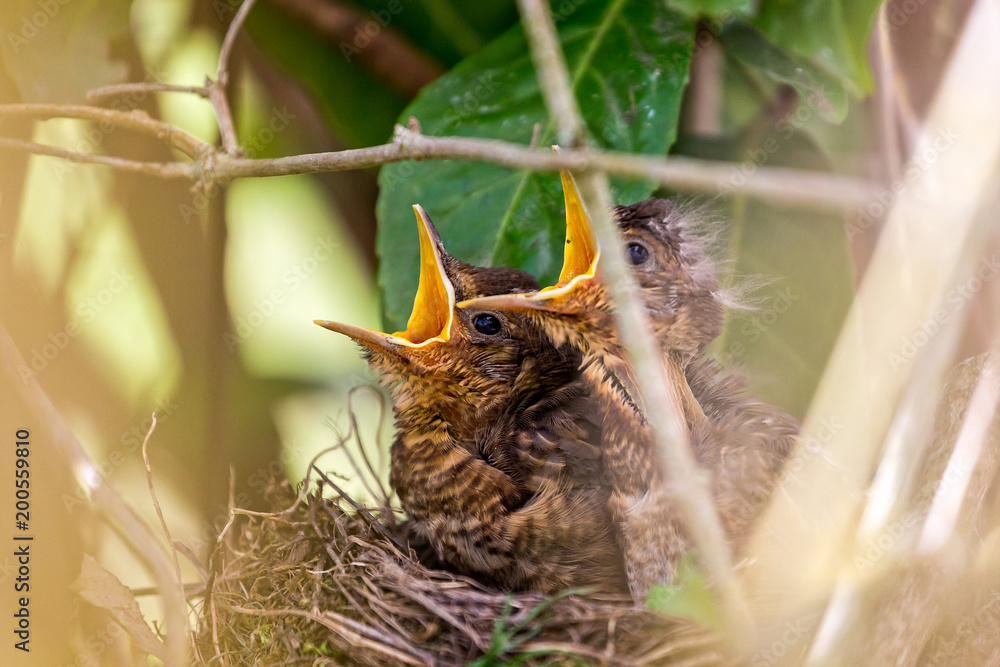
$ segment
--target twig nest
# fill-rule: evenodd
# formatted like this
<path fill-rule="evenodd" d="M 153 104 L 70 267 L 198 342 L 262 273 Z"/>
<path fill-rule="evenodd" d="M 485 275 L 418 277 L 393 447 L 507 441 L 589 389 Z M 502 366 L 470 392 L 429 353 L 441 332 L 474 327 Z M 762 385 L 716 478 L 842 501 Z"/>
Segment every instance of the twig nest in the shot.
<path fill-rule="evenodd" d="M 569 593 L 551 598 L 535 593 L 507 593 L 491 590 L 468 578 L 424 566 L 403 540 L 405 526 L 392 508 L 348 510 L 355 503 L 323 497 L 322 483 L 298 503 L 287 485 L 275 491 L 275 498 L 291 509 L 266 516 L 238 514 L 219 555 L 217 577 L 207 595 L 199 644 L 203 664 L 491 665 L 516 660 L 519 664 L 722 665 L 721 649 L 716 637 L 696 624 L 647 611 L 621 596 Z"/>

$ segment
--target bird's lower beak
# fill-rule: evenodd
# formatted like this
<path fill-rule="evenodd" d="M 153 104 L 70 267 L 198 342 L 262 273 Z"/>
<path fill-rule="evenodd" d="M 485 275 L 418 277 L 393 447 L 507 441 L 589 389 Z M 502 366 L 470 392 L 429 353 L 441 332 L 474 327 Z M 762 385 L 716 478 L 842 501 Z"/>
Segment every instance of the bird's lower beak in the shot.
<path fill-rule="evenodd" d="M 566 216 L 566 236 L 563 266 L 557 283 L 533 294 L 509 294 L 476 298 L 457 304 L 461 308 L 508 309 L 524 312 L 530 311 L 562 315 L 579 314 L 584 309 L 579 295 L 596 277 L 600 253 L 592 228 L 590 218 L 585 209 L 574 179 L 568 171 L 562 171 L 561 176 L 564 192 Z"/>
<path fill-rule="evenodd" d="M 600 252 L 593 232 L 591 220 L 585 209 L 573 176 L 566 170 L 560 172 L 563 187 L 566 216 L 566 238 L 564 248 L 564 263 L 557 284 L 544 290 L 558 289 L 569 284 L 579 276 L 593 277 L 596 273 Z"/>
<path fill-rule="evenodd" d="M 443 246 L 438 233 L 426 212 L 418 205 L 413 206 L 417 218 L 420 249 L 420 272 L 417 292 L 406 330 L 390 334 L 326 320 L 315 320 L 316 324 L 333 331 L 349 336 L 360 343 L 385 349 L 398 353 L 423 347 L 436 342 L 445 342 L 449 338 L 455 303 L 454 288 L 444 269 Z"/>

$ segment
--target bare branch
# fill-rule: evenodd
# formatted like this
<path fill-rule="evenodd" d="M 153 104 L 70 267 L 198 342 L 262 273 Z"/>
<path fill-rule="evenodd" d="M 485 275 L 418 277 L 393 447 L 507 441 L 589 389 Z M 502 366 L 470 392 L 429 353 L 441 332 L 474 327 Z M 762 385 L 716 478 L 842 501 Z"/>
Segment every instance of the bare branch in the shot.
<path fill-rule="evenodd" d="M 148 444 L 157 424 L 155 411 L 151 419 L 151 424 L 143 441 L 141 449 L 151 499 L 172 556 L 177 587 L 180 597 L 185 599 L 185 589 L 175 546 L 155 491 L 150 463 L 147 450 Z M 188 625 L 188 635 L 192 642 L 193 651 L 197 649 L 194 637 L 190 630 L 190 625 Z M 189 622 L 189 616 L 185 614 L 185 622 Z"/>
<path fill-rule="evenodd" d="M 234 16 L 233 20 L 228 28 L 221 47 L 218 64 L 216 81 L 224 87 L 228 84 L 228 67 L 230 55 L 238 33 L 246 19 L 256 0 L 244 0 L 244 1 Z"/>
<path fill-rule="evenodd" d="M 93 89 L 87 92 L 87 100 L 93 103 L 105 99 L 131 93 L 172 92 L 194 94 L 207 99 L 209 90 L 204 86 L 190 86 L 150 82 L 114 84 Z"/>
<path fill-rule="evenodd" d="M 142 163 L 83 154 L 10 139 L 1 140 L 4 145 L 28 151 L 119 168 L 165 178 L 189 177 L 193 180 L 226 182 L 238 178 L 276 176 L 369 168 L 407 160 L 465 159 L 536 171 L 599 169 L 614 174 L 650 179 L 670 188 L 714 195 L 739 193 L 789 205 L 837 210 L 851 209 L 869 202 L 874 190 L 862 180 L 838 175 L 785 168 L 759 167 L 749 175 L 742 173 L 738 164 L 685 157 L 660 158 L 588 149 L 564 149 L 558 156 L 547 149 L 534 150 L 526 146 L 497 140 L 461 137 L 429 137 L 397 124 L 393 143 L 343 151 L 307 154 L 263 160 L 234 157 L 173 126 L 153 119 L 141 111 L 124 112 L 96 107 L 18 104 L 0 106 L 0 116 L 24 116 L 45 119 L 65 117 L 104 122 L 155 136 L 199 161 L 194 166 L 186 163 Z"/>
<path fill-rule="evenodd" d="M 143 111 L 135 110 L 125 112 L 97 107 L 74 105 L 40 104 L 8 104 L 0 106 L 0 117 L 27 117 L 45 120 L 60 118 L 69 118 L 93 121 L 99 123 L 107 123 L 115 127 L 127 129 L 151 135 L 161 140 L 165 140 L 173 147 L 192 158 L 196 159 L 213 149 L 210 145 L 174 126 L 152 118 Z"/>
<path fill-rule="evenodd" d="M 653 336 L 646 312 L 625 259 L 624 248 L 610 213 L 612 205 L 607 174 L 600 167 L 579 172 L 581 195 L 592 218 L 598 245 L 603 248 L 601 271 L 616 306 L 616 321 L 646 405 L 656 407 L 645 414 L 655 437 L 665 478 L 670 486 L 672 498 L 680 510 L 702 566 L 714 584 L 726 625 L 735 644 L 741 646 L 748 638 L 750 619 L 746 603 L 733 569 L 728 545 L 706 475 L 696 464 L 679 406 L 673 400 L 660 349 Z M 560 140 L 582 141 L 583 121 L 573 93 L 548 6 L 540 0 L 518 0 L 544 98 L 559 127 Z"/>
<path fill-rule="evenodd" d="M 227 30 L 220 51 L 217 74 L 214 82 L 207 77 L 205 87 L 208 93 L 208 97 L 214 109 L 224 152 L 231 156 L 237 156 L 240 151 L 232 115 L 229 105 L 226 91 L 229 80 L 228 66 L 231 53 L 237 35 L 256 0 L 244 0 Z"/>
<path fill-rule="evenodd" d="M 136 161 L 109 156 L 81 153 L 60 148 L 29 141 L 0 137 L 0 147 L 26 151 L 31 153 L 63 158 L 73 162 L 96 164 L 107 166 L 124 171 L 166 178 L 192 178 L 194 171 L 194 163 L 155 163 Z"/>

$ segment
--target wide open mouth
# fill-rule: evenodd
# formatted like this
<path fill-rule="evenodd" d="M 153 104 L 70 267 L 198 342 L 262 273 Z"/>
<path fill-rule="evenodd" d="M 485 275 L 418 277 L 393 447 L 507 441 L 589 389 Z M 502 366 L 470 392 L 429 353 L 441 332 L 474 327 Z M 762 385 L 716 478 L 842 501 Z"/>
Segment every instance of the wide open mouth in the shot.
<path fill-rule="evenodd" d="M 557 284 L 546 288 L 542 291 L 556 290 L 566 286 L 582 275 L 592 279 L 596 272 L 600 253 L 593 231 L 591 221 L 585 209 L 573 176 L 568 171 L 562 170 L 560 174 L 564 191 L 564 197 L 566 216 L 566 238 L 564 248 L 564 263 Z"/>
<path fill-rule="evenodd" d="M 576 312 L 577 306 L 568 297 L 584 284 L 589 283 L 596 275 L 600 254 L 589 218 L 572 175 L 566 170 L 560 172 L 563 185 L 566 215 L 566 240 L 564 246 L 564 261 L 557 283 L 532 294 L 509 294 L 476 298 L 457 304 L 461 308 L 488 308 L 544 311 L 564 314 Z"/>
<path fill-rule="evenodd" d="M 417 292 L 412 311 L 405 330 L 391 334 L 326 320 L 316 320 L 315 323 L 328 329 L 351 337 L 360 342 L 386 348 L 399 347 L 414 349 L 424 347 L 435 342 L 446 342 L 449 338 L 455 303 L 454 288 L 444 269 L 443 248 L 438 232 L 426 212 L 418 205 L 414 205 L 418 226 L 420 249 L 420 272 Z"/>

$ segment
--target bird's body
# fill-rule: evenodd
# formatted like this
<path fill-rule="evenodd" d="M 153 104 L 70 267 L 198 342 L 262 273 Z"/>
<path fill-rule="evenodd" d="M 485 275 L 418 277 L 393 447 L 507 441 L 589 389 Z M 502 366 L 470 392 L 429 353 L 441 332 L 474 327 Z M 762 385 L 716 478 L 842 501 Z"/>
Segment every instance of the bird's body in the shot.
<path fill-rule="evenodd" d="M 714 271 L 700 244 L 686 233 L 682 219 L 667 200 L 654 199 L 614 209 L 621 235 L 671 384 L 677 409 L 684 417 L 696 459 L 712 473 L 712 490 L 730 541 L 739 546 L 772 490 L 797 430 L 793 421 L 777 409 L 744 396 L 739 378 L 725 375 L 710 361 L 699 361 L 707 344 L 721 332 L 724 311 L 716 296 L 717 284 Z M 564 173 L 567 207 L 567 256 L 559 285 L 534 295 L 501 296 L 459 305 L 471 308 L 495 308 L 504 313 L 521 313 L 533 318 L 556 344 L 569 344 L 583 353 L 581 373 L 593 396 L 602 427 L 602 458 L 613 483 L 608 506 L 615 520 L 632 595 L 641 599 L 654 583 L 672 581 L 679 558 L 690 549 L 686 531 L 665 479 L 653 436 L 638 398 L 633 374 L 617 331 L 610 294 L 597 275 L 599 254 L 572 179 Z"/>
<path fill-rule="evenodd" d="M 398 435 L 392 447 L 390 480 L 409 516 L 412 534 L 431 547 L 438 561 L 451 569 L 502 589 L 552 592 L 580 586 L 622 591 L 625 578 L 607 507 L 609 486 L 600 458 L 600 429 L 586 408 L 589 400 L 580 383 L 580 353 L 570 347 L 555 347 L 527 317 L 485 318 L 453 308 L 457 299 L 537 290 L 537 284 L 529 274 L 509 269 L 478 268 L 459 262 L 445 252 L 429 219 L 418 209 L 422 233 L 421 283 L 408 330 L 391 336 L 330 323 L 324 325 L 352 336 L 362 344 L 370 364 L 392 387 Z"/>

